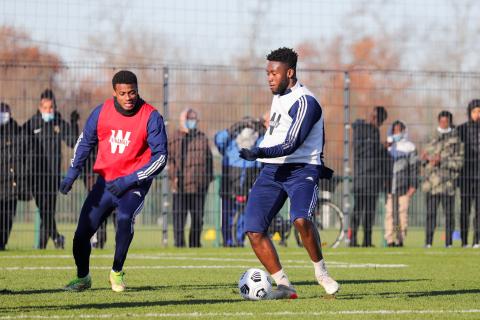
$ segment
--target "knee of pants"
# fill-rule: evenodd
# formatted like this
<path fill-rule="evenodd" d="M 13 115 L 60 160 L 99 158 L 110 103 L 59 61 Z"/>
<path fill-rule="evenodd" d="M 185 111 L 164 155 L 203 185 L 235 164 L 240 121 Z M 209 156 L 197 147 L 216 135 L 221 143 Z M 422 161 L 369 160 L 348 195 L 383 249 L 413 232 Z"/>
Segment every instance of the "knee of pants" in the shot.
<path fill-rule="evenodd" d="M 116 223 L 117 221 L 117 225 L 120 229 L 123 226 L 129 226 L 133 224 L 134 222 L 134 217 L 132 217 L 132 215 L 126 213 L 118 212 L 117 211 Z"/>

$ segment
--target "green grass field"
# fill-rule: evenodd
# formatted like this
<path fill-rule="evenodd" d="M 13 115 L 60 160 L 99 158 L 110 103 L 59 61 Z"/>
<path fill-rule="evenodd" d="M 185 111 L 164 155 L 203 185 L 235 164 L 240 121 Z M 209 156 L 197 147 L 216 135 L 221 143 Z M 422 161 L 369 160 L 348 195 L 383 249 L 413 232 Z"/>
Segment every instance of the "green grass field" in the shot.
<path fill-rule="evenodd" d="M 61 288 L 75 275 L 74 264 L 70 249 L 39 251 L 11 250 L 0 253 L 0 319 L 83 318 L 94 318 L 137 319 L 146 318 L 265 319 L 305 318 L 328 319 L 340 318 L 371 319 L 379 318 L 400 319 L 437 318 L 480 319 L 480 250 L 455 248 L 451 249 L 436 248 L 424 249 L 419 247 L 355 249 L 345 248 L 324 250 L 331 274 L 341 283 L 341 290 L 335 299 L 328 299 L 313 278 L 313 269 L 303 249 L 292 247 L 279 249 L 284 266 L 299 295 L 299 299 L 286 301 L 243 301 L 237 288 L 237 280 L 246 268 L 261 267 L 250 248 L 234 249 L 213 248 L 195 249 L 142 249 L 135 238 L 125 266 L 128 290 L 121 294 L 112 292 L 107 281 L 113 254 L 111 246 L 104 250 L 95 250 L 91 260 L 93 283 L 92 289 L 81 293 L 62 292 Z"/>

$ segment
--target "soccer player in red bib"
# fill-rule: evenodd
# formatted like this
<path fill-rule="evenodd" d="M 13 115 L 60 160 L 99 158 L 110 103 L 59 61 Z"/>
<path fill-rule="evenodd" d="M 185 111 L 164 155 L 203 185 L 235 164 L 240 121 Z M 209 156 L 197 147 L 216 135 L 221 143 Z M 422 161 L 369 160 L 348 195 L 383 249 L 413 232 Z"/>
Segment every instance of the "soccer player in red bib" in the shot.
<path fill-rule="evenodd" d="M 98 151 L 94 168 L 99 177 L 83 204 L 73 242 L 73 253 L 77 269 L 77 277 L 67 284 L 65 289 L 71 291 L 80 291 L 90 288 L 92 283 L 89 271 L 89 261 L 91 250 L 90 240 L 101 224 L 113 210 L 116 210 L 116 241 L 114 260 L 109 279 L 114 292 L 123 292 L 125 288 L 123 265 L 134 233 L 135 216 L 139 214 L 143 206 L 145 197 L 151 185 L 153 179 L 165 166 L 167 158 L 167 139 L 163 118 L 154 107 L 139 98 L 136 75 L 129 71 L 119 71 L 112 79 L 114 97 L 97 106 L 90 115 L 77 142 L 70 168 L 60 186 L 60 192 L 66 194 L 70 191 L 92 149 L 98 144 Z"/>

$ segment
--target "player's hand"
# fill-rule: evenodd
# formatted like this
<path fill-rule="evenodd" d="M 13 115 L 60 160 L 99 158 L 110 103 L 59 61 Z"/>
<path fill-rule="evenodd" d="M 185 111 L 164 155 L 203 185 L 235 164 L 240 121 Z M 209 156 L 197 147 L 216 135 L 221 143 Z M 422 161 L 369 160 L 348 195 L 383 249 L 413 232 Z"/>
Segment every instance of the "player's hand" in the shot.
<path fill-rule="evenodd" d="M 249 161 L 255 161 L 258 157 L 259 159 L 260 153 L 259 148 L 254 148 L 250 149 L 242 148 L 239 152 L 239 156 L 243 159 Z"/>
<path fill-rule="evenodd" d="M 72 188 L 73 182 L 74 184 L 74 179 L 66 177 L 66 178 L 63 179 L 60 185 L 59 191 L 63 194 L 66 195 Z"/>
<path fill-rule="evenodd" d="M 127 191 L 130 186 L 130 185 L 126 183 L 125 179 L 122 177 L 106 183 L 106 189 L 112 193 L 114 195 L 118 197 L 122 195 L 125 191 Z"/>
<path fill-rule="evenodd" d="M 80 118 L 80 115 L 77 110 L 75 110 L 71 112 L 70 117 L 70 123 L 77 123 Z"/>

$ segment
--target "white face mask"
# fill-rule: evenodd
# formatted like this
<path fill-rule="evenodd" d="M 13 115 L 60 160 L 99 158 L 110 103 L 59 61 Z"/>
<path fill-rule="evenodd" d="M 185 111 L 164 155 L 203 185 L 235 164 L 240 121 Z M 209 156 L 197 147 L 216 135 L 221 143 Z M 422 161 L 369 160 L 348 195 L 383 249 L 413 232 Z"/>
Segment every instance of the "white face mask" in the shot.
<path fill-rule="evenodd" d="M 453 130 L 452 129 L 451 127 L 445 129 L 438 127 L 437 130 L 440 134 L 444 134 L 449 133 Z"/>
<path fill-rule="evenodd" d="M 6 112 L 0 112 L 0 125 L 3 125 L 9 122 L 10 118 L 10 113 Z"/>

